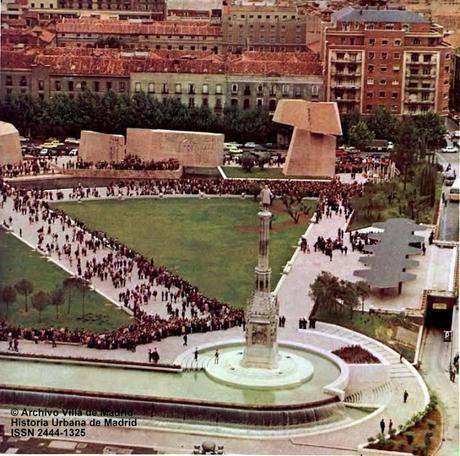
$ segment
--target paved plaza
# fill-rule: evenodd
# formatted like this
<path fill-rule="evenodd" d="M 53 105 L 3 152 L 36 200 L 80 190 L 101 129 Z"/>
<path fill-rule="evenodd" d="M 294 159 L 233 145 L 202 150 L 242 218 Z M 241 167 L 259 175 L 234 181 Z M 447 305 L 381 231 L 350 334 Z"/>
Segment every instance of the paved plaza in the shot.
<path fill-rule="evenodd" d="M 344 279 L 357 280 L 352 271 L 363 268 L 358 259 L 363 253 L 352 252 L 347 234 L 344 239 L 349 248 L 347 255 L 335 251 L 332 261 L 322 253 L 314 251 L 312 247 L 318 236 L 336 238 L 338 228 L 346 229 L 345 217 L 333 213 L 331 218 L 324 218 L 318 223 L 311 224 L 305 234 L 311 253 L 301 253 L 297 247 L 287 275 L 279 285 L 280 314 L 286 316 L 286 326 L 279 329 L 279 339 L 313 345 L 319 344 L 326 349 L 335 349 L 334 336 L 351 343 L 358 343 L 383 356 L 391 364 L 391 383 L 387 390 L 369 391 L 362 395 L 354 395 L 346 399 L 350 403 L 372 403 L 386 406 L 361 424 L 347 428 L 347 442 L 364 443 L 369 436 L 378 434 L 378 424 L 382 416 L 387 421 L 391 418 L 396 426 L 404 422 L 423 406 L 428 395 L 413 367 L 405 361 L 401 363 L 398 354 L 379 343 L 344 328 L 318 322 L 316 330 L 298 330 L 298 318 L 308 316 L 312 301 L 308 295 L 309 287 L 320 271 L 329 271 Z M 170 337 L 154 343 L 138 346 L 135 352 L 124 350 L 92 350 L 80 345 L 70 344 L 59 344 L 53 349 L 50 344 L 21 341 L 20 352 L 64 357 L 84 357 L 125 361 L 147 362 L 149 349 L 157 347 L 162 361 L 171 363 L 188 349 L 190 354 L 194 347 L 231 339 L 240 339 L 245 336 L 241 327 L 235 327 L 224 331 L 190 334 L 188 338 L 188 347 L 184 347 L 180 337 Z M 257 435 L 251 435 L 250 453 L 351 454 L 357 449 L 354 445 L 344 446 L 343 431 L 332 431 L 325 433 L 314 434 L 307 432 L 308 436 L 284 438 L 271 436 L 269 440 L 258 440 Z M 366 302 L 366 307 L 397 309 L 413 307 L 420 304 L 421 291 L 429 283 L 439 282 L 439 276 L 444 274 L 432 274 L 431 267 L 437 262 L 440 269 L 446 268 L 445 253 L 436 246 L 427 244 L 427 252 L 416 272 L 418 281 L 406 283 L 401 297 L 390 299 L 369 298 Z M 203 435 L 203 430 L 181 434 L 180 442 L 176 442 L 173 431 L 159 431 L 152 427 L 127 430 L 122 439 L 124 444 L 140 442 L 147 436 L 155 442 L 155 446 L 164 450 L 178 452 L 191 448 Z M 37 230 L 41 223 L 29 225 L 28 218 L 12 211 L 12 203 L 8 202 L 0 211 L 0 220 L 7 220 L 10 215 L 14 216 L 12 229 L 15 236 L 22 228 L 22 239 L 32 247 L 37 245 Z M 240 437 L 224 437 L 225 429 L 213 429 L 229 453 L 248 452 L 248 442 Z M 120 305 L 118 298 L 119 288 L 115 290 L 110 281 L 95 280 L 93 284 L 95 289 L 116 305 Z M 165 305 L 157 297 L 157 301 L 151 300 L 144 308 L 148 313 L 166 315 Z M 53 253 L 47 260 L 54 262 L 70 273 L 76 274 L 76 267 L 63 257 L 60 261 Z M 103 433 L 93 432 L 88 438 L 96 441 L 111 436 L 114 442 L 122 440 L 111 430 Z M 66 234 L 72 235 L 73 228 L 53 226 L 53 232 L 62 240 Z M 402 408 L 402 392 L 406 389 L 410 392 L 410 401 Z M 133 287 L 140 283 L 134 270 L 128 287 Z M 98 261 L 108 253 L 108 249 L 100 249 L 94 255 Z M 0 342 L 0 351 L 7 351 L 6 342 Z M 182 358 L 186 367 L 190 358 L 186 356 Z M 65 198 L 69 198 L 69 191 L 64 191 Z M 104 198 L 104 188 L 99 191 Z"/>

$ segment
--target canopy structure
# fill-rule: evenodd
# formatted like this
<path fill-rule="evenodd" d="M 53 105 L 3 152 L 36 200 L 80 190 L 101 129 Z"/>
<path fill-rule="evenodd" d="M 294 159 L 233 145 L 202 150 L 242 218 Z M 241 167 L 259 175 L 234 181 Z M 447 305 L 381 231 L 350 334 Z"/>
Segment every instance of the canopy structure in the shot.
<path fill-rule="evenodd" d="M 416 275 L 405 271 L 418 266 L 419 262 L 408 258 L 411 255 L 421 254 L 421 245 L 425 239 L 421 236 L 416 236 L 413 232 L 428 229 L 408 219 L 394 218 L 381 223 L 374 223 L 373 228 L 384 231 L 369 233 L 369 239 L 380 241 L 376 244 L 366 246 L 366 251 L 372 252 L 373 256 L 362 256 L 359 261 L 370 268 L 354 271 L 354 275 L 361 277 L 366 280 L 371 288 L 385 289 L 396 288 L 401 292 L 402 288 L 402 282 L 404 282 L 416 279 Z"/>

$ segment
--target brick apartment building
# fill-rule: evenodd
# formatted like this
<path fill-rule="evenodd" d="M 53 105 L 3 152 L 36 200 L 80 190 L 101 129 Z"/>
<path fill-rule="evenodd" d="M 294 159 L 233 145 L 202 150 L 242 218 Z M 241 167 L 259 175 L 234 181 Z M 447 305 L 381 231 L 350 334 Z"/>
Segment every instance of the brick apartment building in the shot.
<path fill-rule="evenodd" d="M 0 91 L 2 97 L 9 94 L 22 93 L 45 99 L 61 94 L 67 94 L 73 97 L 85 89 L 100 94 L 110 90 L 131 95 L 141 91 L 160 100 L 173 96 L 189 107 L 206 105 L 218 113 L 226 106 L 238 106 L 244 109 L 265 108 L 273 112 L 279 99 L 286 98 L 297 98 L 322 101 L 324 97 L 322 68 L 318 55 L 311 53 L 292 54 L 251 52 L 238 55 L 218 56 L 211 51 L 189 52 L 183 51 L 127 52 L 105 49 L 68 48 L 20 49 L 4 49 L 1 58 L 2 69 Z"/>
<path fill-rule="evenodd" d="M 333 14 L 331 24 L 324 29 L 324 50 L 326 75 L 327 101 L 337 101 L 340 112 L 349 112 L 357 108 L 361 113 L 368 113 L 378 106 L 383 106 L 395 114 L 415 114 L 432 111 L 445 115 L 448 111 L 449 83 L 452 57 L 452 49 L 443 39 L 443 28 L 420 15 L 409 11 L 353 7 L 347 7 Z"/>

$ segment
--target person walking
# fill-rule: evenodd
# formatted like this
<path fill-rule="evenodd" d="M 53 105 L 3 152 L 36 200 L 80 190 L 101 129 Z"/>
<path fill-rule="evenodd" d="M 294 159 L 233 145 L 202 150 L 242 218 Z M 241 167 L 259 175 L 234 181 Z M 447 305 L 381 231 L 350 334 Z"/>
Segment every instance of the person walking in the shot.
<path fill-rule="evenodd" d="M 214 364 L 218 364 L 219 362 L 219 354 L 218 349 L 216 349 L 214 357 Z"/>
<path fill-rule="evenodd" d="M 382 418 L 380 422 L 380 425 L 381 433 L 384 434 L 385 428 L 385 422 L 383 418 Z"/>
<path fill-rule="evenodd" d="M 198 347 L 196 347 L 194 353 L 194 360 L 195 364 L 198 364 L 198 358 L 199 354 Z"/>
<path fill-rule="evenodd" d="M 393 423 L 391 418 L 389 421 L 388 428 L 390 434 L 393 428 Z"/>
<path fill-rule="evenodd" d="M 151 363 L 152 361 L 152 350 L 150 349 L 148 349 L 148 362 Z"/>
<path fill-rule="evenodd" d="M 152 354 L 152 359 L 155 364 L 158 364 L 160 357 L 159 352 L 158 354 L 157 348 L 154 348 L 154 350 Z"/>
<path fill-rule="evenodd" d="M 407 403 L 407 401 L 409 394 L 407 390 L 404 390 L 403 397 L 403 402 L 406 403 Z"/>

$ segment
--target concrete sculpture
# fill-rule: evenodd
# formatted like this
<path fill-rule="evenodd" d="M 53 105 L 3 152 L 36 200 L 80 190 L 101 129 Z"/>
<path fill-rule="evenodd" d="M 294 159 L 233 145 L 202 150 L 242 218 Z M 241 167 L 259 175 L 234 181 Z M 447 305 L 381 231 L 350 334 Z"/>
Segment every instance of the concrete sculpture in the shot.
<path fill-rule="evenodd" d="M 0 122 L 0 165 L 15 164 L 22 162 L 22 155 L 21 148 L 18 131 L 12 124 L 4 122 Z"/>
<path fill-rule="evenodd" d="M 283 169 L 283 174 L 291 176 L 333 177 L 335 173 L 335 162 L 336 136 L 342 134 L 341 124 L 337 104 L 330 102 L 310 102 L 303 100 L 280 100 L 274 113 L 273 121 L 284 124 L 293 126 L 294 129 L 285 163 Z"/>

